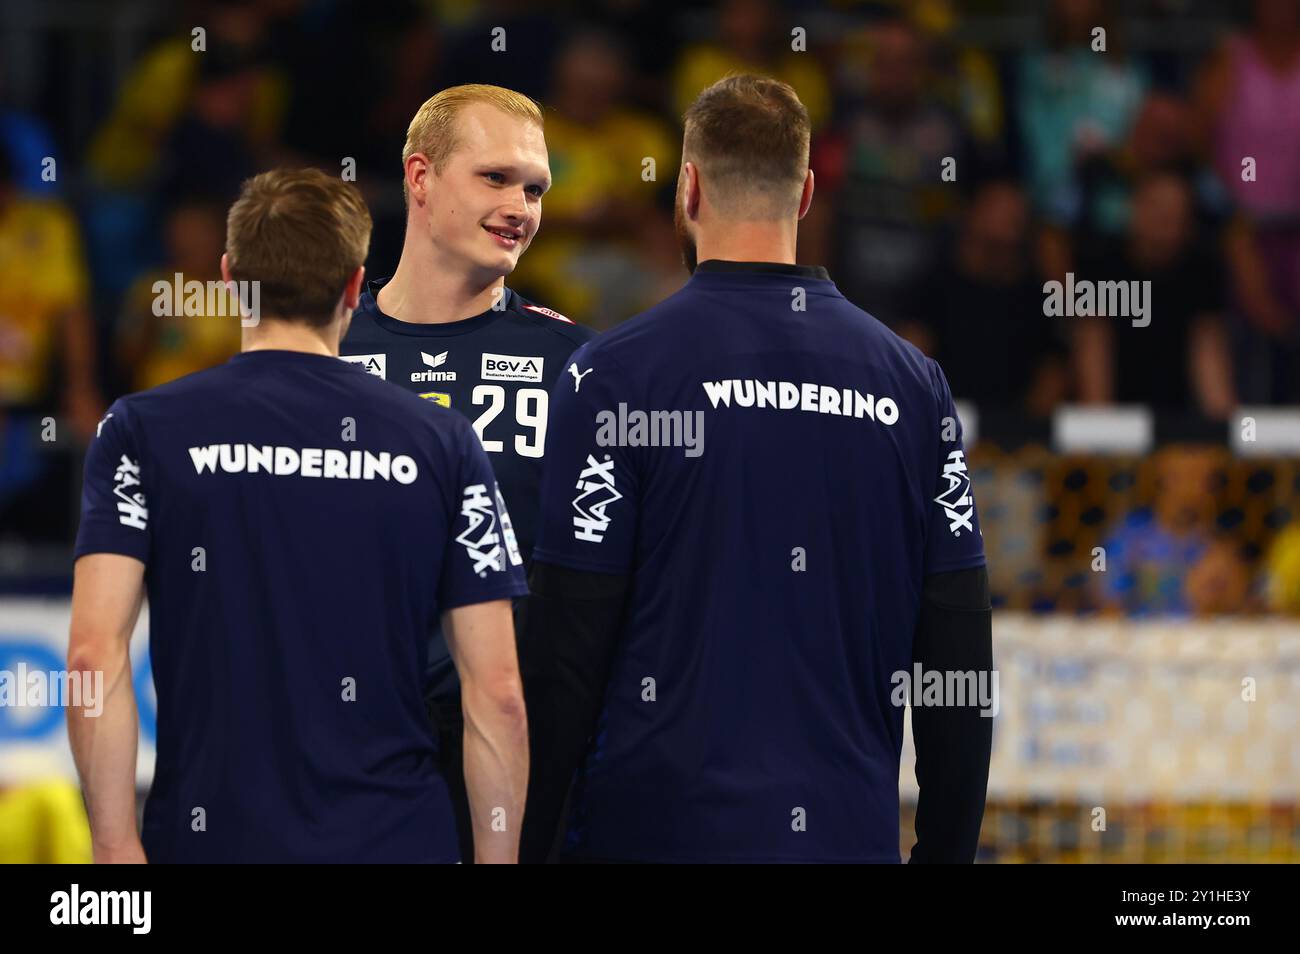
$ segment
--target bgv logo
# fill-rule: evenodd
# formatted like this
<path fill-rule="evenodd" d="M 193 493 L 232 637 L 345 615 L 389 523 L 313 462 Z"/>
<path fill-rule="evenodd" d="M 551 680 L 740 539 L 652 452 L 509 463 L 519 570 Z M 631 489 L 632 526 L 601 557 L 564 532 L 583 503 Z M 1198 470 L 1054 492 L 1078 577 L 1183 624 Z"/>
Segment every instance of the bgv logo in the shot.
<path fill-rule="evenodd" d="M 360 364 L 366 372 L 382 379 L 386 379 L 386 353 L 374 354 L 340 355 L 340 359 L 346 362 Z"/>
<path fill-rule="evenodd" d="M 481 378 L 485 380 L 531 382 L 542 382 L 544 359 L 540 357 L 527 357 L 488 353 L 482 353 Z"/>

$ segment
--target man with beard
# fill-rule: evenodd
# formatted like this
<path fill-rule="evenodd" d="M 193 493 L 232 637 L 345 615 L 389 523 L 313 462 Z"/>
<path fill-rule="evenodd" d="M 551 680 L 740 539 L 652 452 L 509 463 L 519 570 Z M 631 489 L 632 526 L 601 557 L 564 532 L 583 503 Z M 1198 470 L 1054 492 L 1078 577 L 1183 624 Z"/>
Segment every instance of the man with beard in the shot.
<path fill-rule="evenodd" d="M 679 293 L 579 349 L 555 389 L 524 640 L 533 652 L 532 763 L 520 860 L 537 861 L 558 852 L 564 860 L 644 862 L 899 861 L 898 773 L 905 703 L 898 679 L 921 670 L 970 673 L 986 686 L 991 674 L 991 624 L 985 559 L 953 401 L 940 367 L 845 299 L 823 269 L 794 265 L 798 222 L 813 200 L 808 113 L 788 84 L 744 74 L 724 79 L 705 90 L 687 112 L 676 214 L 690 280 Z M 973 861 L 982 817 L 996 699 L 932 699 L 911 688 L 920 796 L 913 861 Z M 566 791 L 576 772 L 570 822 L 564 828 Z"/>

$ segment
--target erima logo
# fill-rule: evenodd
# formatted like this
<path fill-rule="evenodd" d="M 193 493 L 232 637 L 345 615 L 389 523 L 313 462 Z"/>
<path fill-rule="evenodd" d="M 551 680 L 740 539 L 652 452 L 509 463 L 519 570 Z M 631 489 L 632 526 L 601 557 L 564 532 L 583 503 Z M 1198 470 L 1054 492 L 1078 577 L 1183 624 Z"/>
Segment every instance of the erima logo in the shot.
<path fill-rule="evenodd" d="M 366 372 L 382 379 L 386 379 L 386 354 L 375 354 L 340 355 L 341 360 L 351 363 L 360 364 Z"/>
<path fill-rule="evenodd" d="M 870 419 L 891 426 L 899 419 L 899 409 L 892 398 L 865 394 L 851 388 L 841 388 L 804 382 L 799 384 L 783 381 L 760 381 L 752 379 L 733 379 L 720 381 L 706 381 L 702 384 L 713 407 L 730 407 L 733 399 L 737 407 L 768 407 L 781 410 L 799 410 L 824 414 Z"/>
<path fill-rule="evenodd" d="M 463 493 L 461 515 L 467 518 L 469 524 L 456 538 L 473 561 L 473 570 L 479 577 L 486 577 L 488 570 L 501 571 L 506 569 L 502 557 L 501 537 L 496 528 L 496 517 L 492 499 L 487 494 L 486 484 L 474 484 L 466 487 Z"/>
<path fill-rule="evenodd" d="M 421 382 L 444 381 L 452 382 L 456 381 L 456 371 L 433 371 L 413 371 L 409 379 L 413 382 Z M 423 352 L 420 353 L 422 361 L 428 368 L 436 368 L 442 366 L 448 358 L 448 350 L 434 355 Z"/>
<path fill-rule="evenodd" d="M 590 368 L 580 373 L 575 362 L 568 367 L 568 372 L 572 375 L 575 381 L 575 394 L 579 391 L 583 377 L 592 372 L 595 368 Z"/>
<path fill-rule="evenodd" d="M 188 448 L 196 473 L 263 473 L 275 476 L 297 476 L 312 478 L 395 481 L 404 485 L 412 484 L 418 476 L 418 466 L 409 455 L 355 450 L 348 451 L 326 448 L 296 448 L 281 446 L 237 444 L 214 444 Z"/>
<path fill-rule="evenodd" d="M 576 487 L 579 493 L 573 500 L 573 506 L 577 514 L 574 518 L 575 539 L 590 542 L 601 543 L 611 520 L 606 512 L 608 506 L 623 496 L 615 488 L 614 463 L 607 454 L 604 462 L 598 462 L 591 454 L 586 459 L 587 466 L 580 472 Z"/>
<path fill-rule="evenodd" d="M 123 925 L 132 927 L 132 932 L 137 935 L 151 933 L 151 891 L 81 891 L 78 883 L 73 883 L 68 891 L 56 891 L 51 896 L 50 923 L 54 925 Z"/>
<path fill-rule="evenodd" d="M 148 514 L 145 495 L 137 488 L 141 488 L 140 467 L 137 461 L 133 461 L 123 454 L 114 475 L 114 494 L 118 498 L 117 507 L 121 524 L 143 530 L 147 529 Z"/>
<path fill-rule="evenodd" d="M 540 357 L 526 357 L 488 353 L 482 353 L 481 380 L 533 382 L 541 382 L 543 378 L 543 369 L 544 359 Z"/>
<path fill-rule="evenodd" d="M 943 507 L 949 521 L 949 530 L 956 536 L 960 536 L 962 527 L 974 531 L 972 522 L 974 511 L 969 478 L 962 450 L 955 450 L 949 454 L 940 478 L 948 483 L 948 488 L 933 500 Z"/>

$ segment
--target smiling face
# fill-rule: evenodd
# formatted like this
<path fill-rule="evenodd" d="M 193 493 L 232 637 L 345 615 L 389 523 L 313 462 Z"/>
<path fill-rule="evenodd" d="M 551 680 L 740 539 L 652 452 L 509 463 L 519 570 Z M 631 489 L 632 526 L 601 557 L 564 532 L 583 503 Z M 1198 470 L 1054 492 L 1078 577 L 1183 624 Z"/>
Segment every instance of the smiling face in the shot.
<path fill-rule="evenodd" d="M 439 171 L 429 166 L 411 195 L 413 214 L 422 217 L 430 241 L 440 259 L 464 265 L 465 270 L 491 280 L 511 273 L 540 226 L 542 197 L 550 186 L 549 160 L 542 129 L 536 123 L 504 112 L 489 104 L 475 103 L 465 106 L 456 118 L 455 146 Z"/>

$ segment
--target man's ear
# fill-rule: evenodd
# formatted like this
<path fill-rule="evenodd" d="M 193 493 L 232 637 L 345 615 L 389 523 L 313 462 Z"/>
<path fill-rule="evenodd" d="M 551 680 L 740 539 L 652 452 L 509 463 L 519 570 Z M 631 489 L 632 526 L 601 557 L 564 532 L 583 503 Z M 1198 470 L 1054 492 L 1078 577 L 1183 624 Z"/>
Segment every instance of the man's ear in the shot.
<path fill-rule="evenodd" d="M 348 280 L 343 293 L 343 303 L 350 315 L 359 306 L 359 299 L 363 285 L 365 272 L 364 266 L 359 266 Z"/>
<path fill-rule="evenodd" d="M 428 157 L 422 153 L 414 153 L 406 159 L 404 171 L 408 195 L 412 201 L 418 201 L 423 202 L 429 185 L 430 167 Z"/>
<path fill-rule="evenodd" d="M 682 199 L 684 203 L 684 213 L 687 218 L 693 220 L 698 219 L 701 196 L 698 167 L 692 162 L 684 163 L 683 169 L 685 180 Z"/>
<path fill-rule="evenodd" d="M 223 253 L 220 262 L 220 268 L 222 280 L 227 283 L 232 283 L 233 279 L 231 275 L 229 267 L 228 254 Z"/>
<path fill-rule="evenodd" d="M 814 175 L 812 169 L 809 168 L 804 183 L 798 213 L 798 218 L 802 219 L 806 214 L 810 208 L 814 191 Z"/>

